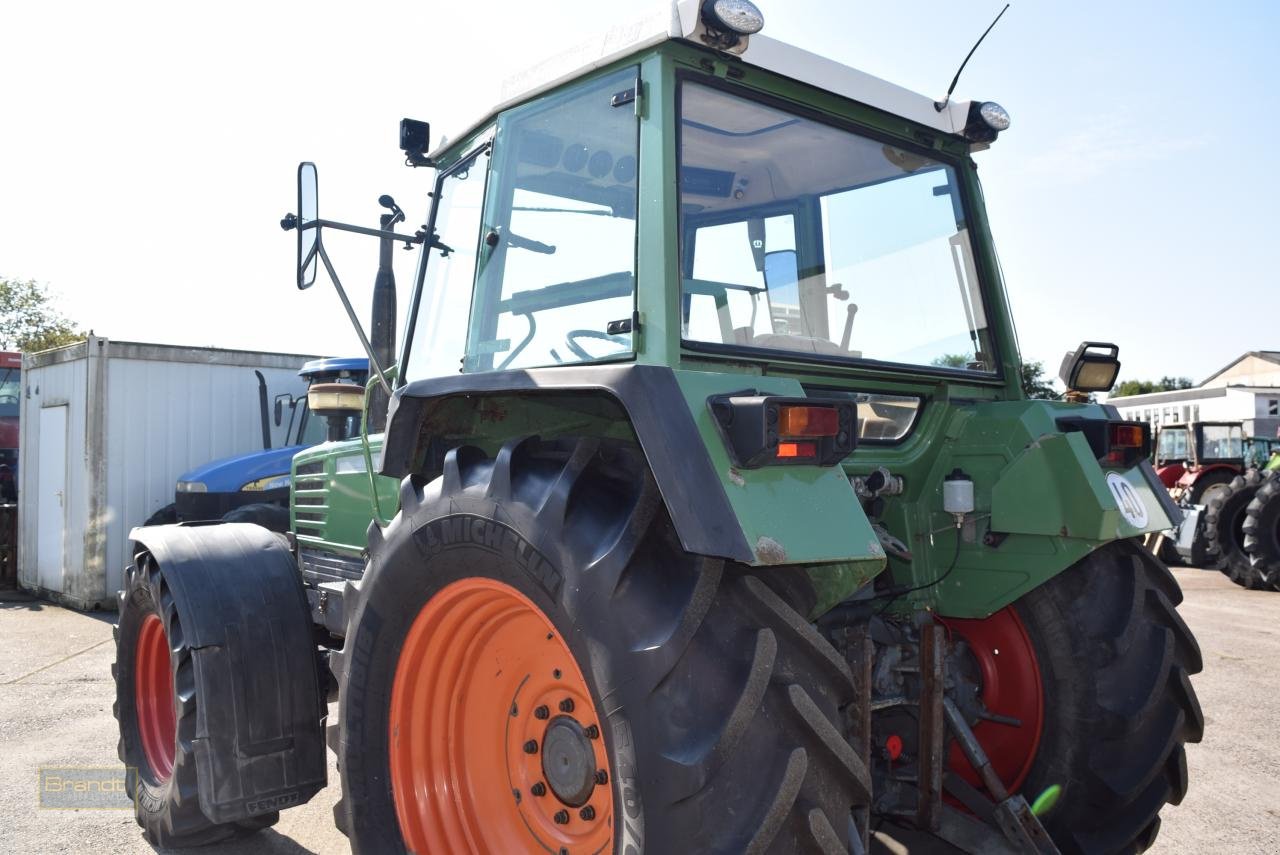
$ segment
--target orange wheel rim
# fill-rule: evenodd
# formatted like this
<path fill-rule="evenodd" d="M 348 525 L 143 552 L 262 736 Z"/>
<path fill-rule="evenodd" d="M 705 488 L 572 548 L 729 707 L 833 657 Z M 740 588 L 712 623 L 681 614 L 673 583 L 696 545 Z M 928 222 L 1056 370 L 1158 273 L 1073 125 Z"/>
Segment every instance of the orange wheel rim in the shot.
<path fill-rule="evenodd" d="M 144 618 L 139 634 L 135 656 L 135 702 L 139 735 L 145 758 L 156 783 L 164 783 L 172 775 L 176 751 L 176 714 L 169 645 L 163 624 L 157 615 L 149 614 Z"/>
<path fill-rule="evenodd" d="M 600 719 L 579 665 L 549 618 L 528 598 L 507 584 L 484 578 L 469 578 L 450 584 L 433 596 L 415 619 L 402 646 L 392 686 L 389 729 L 391 787 L 401 833 L 409 850 L 422 855 L 465 852 L 487 853 L 549 852 L 553 855 L 592 855 L 612 852 L 614 801 Z"/>

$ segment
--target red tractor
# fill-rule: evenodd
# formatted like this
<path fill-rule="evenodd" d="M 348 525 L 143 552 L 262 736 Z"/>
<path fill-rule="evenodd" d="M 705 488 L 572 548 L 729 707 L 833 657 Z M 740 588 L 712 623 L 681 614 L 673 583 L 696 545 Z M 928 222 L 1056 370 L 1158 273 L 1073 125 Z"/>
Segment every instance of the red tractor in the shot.
<path fill-rule="evenodd" d="M 1211 499 L 1226 492 L 1229 484 L 1235 477 L 1244 473 L 1246 467 L 1244 430 L 1241 422 L 1201 422 L 1163 426 L 1158 431 L 1155 450 L 1155 465 L 1159 478 L 1175 499 L 1189 505 L 1207 505 Z"/>
<path fill-rule="evenodd" d="M 19 415 L 21 354 L 13 352 L 0 352 L 0 503 L 16 502 L 16 485 L 17 455 L 19 432 Z"/>

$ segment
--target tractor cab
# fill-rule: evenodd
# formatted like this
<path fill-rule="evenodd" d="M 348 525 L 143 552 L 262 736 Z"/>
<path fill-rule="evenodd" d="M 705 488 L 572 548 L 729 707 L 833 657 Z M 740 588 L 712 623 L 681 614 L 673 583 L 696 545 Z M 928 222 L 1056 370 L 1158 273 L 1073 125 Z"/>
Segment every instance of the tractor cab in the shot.
<path fill-rule="evenodd" d="M 1247 442 L 1241 422 L 1199 422 L 1164 426 L 1158 431 L 1153 457 L 1158 476 L 1166 488 L 1186 497 L 1190 504 L 1206 504 L 1215 492 L 1220 491 L 1245 469 Z"/>

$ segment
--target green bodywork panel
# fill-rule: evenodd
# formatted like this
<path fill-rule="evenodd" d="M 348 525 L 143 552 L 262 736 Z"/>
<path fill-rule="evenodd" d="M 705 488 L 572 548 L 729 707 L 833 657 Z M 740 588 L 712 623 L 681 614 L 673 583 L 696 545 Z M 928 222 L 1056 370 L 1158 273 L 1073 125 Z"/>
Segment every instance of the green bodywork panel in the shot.
<path fill-rule="evenodd" d="M 350 557 L 363 554 L 369 524 L 377 512 L 385 521 L 398 511 L 398 484 L 395 479 L 370 474 L 364 439 L 358 438 L 337 442 L 328 442 L 305 450 L 294 457 L 291 523 L 300 548 L 336 552 Z M 369 438 L 369 449 L 375 460 L 381 446 L 381 435 Z M 377 510 L 373 499 L 376 484 Z"/>
<path fill-rule="evenodd" d="M 807 572 L 820 593 L 815 616 L 889 568 L 888 585 L 921 587 L 890 602 L 892 610 L 928 609 L 955 617 L 983 617 L 1007 605 L 1110 541 L 1168 528 L 1172 523 L 1140 469 L 1106 470 L 1100 465 L 1081 433 L 1061 431 L 1056 420 L 1064 416 L 1104 420 L 1112 417 L 1099 405 L 1024 400 L 1018 346 L 982 200 L 982 192 L 967 141 L 681 42 L 666 42 L 590 73 L 602 76 L 624 66 L 639 66 L 640 86 L 635 105 L 639 128 L 634 353 L 620 358 L 671 367 L 720 483 L 737 518 L 756 566 Z M 691 350 L 682 339 L 677 125 L 680 76 L 706 75 L 842 125 L 863 129 L 891 143 L 921 148 L 952 165 L 968 205 L 967 223 L 993 345 L 993 373 L 856 361 L 822 365 L 779 351 L 776 358 Z M 791 396 L 849 393 L 909 396 L 920 402 L 916 421 L 900 440 L 863 443 L 839 467 L 793 466 L 735 469 L 706 404 L 708 396 L 746 390 Z M 294 527 L 300 547 L 359 555 L 370 519 L 389 519 L 397 510 L 397 484 L 367 471 L 381 444 L 377 436 L 311 448 L 295 457 Z M 492 454 L 513 436 L 593 436 L 635 440 L 621 405 L 603 393 L 541 393 L 459 397 L 436 404 L 421 431 L 440 447 L 473 444 Z M 911 558 L 886 557 L 849 480 L 882 467 L 901 479 L 902 491 L 876 501 L 877 521 L 908 548 Z M 958 529 L 941 504 L 944 478 L 957 468 L 974 481 L 976 509 Z M 1130 518 L 1145 510 L 1146 524 L 1131 525 L 1107 476 L 1122 479 Z M 471 149 L 474 136 L 448 149 L 437 162 L 443 168 Z M 425 455 L 421 474 L 435 477 Z"/>
<path fill-rule="evenodd" d="M 902 501 L 890 500 L 884 520 L 890 531 L 907 543 L 914 557 L 913 566 L 892 559 L 895 581 L 919 585 L 940 578 L 955 560 L 955 569 L 942 582 L 903 599 L 952 617 L 984 617 L 1021 597 L 1107 542 L 1169 528 L 1173 523 L 1138 467 L 1125 470 L 1103 469 L 1080 432 L 1061 433 L 1055 420 L 1065 415 L 1106 419 L 1101 406 L 1026 400 L 956 405 L 946 412 L 929 451 L 906 476 L 908 487 Z M 957 467 L 974 481 L 975 511 L 957 532 L 953 518 L 942 510 L 943 479 Z M 1125 494 L 1142 505 L 1147 522 L 1141 527 L 1128 523 L 1106 478 L 1119 476 L 1129 487 Z"/>
<path fill-rule="evenodd" d="M 708 406 L 709 397 L 752 390 L 760 394 L 796 397 L 806 394 L 797 380 L 779 377 L 753 378 L 748 388 L 741 375 L 677 370 L 676 377 L 702 439 L 752 552 L 755 566 L 775 564 L 814 564 L 841 562 L 858 568 L 860 581 L 867 581 L 884 568 L 885 554 L 841 467 L 784 466 L 743 469 L 734 466 Z"/>

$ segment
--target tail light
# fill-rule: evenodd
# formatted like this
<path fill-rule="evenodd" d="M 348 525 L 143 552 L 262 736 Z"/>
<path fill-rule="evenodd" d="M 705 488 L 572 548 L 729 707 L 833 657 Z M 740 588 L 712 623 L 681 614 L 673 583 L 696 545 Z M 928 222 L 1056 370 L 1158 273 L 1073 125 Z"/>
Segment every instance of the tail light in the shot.
<path fill-rule="evenodd" d="M 1075 417 L 1057 419 L 1058 428 L 1065 432 L 1077 431 L 1083 433 L 1096 457 L 1103 466 L 1118 468 L 1128 468 L 1149 457 L 1151 452 L 1151 436 L 1149 424 L 1141 422 L 1108 421 Z"/>
<path fill-rule="evenodd" d="M 737 395 L 717 396 L 709 399 L 709 407 L 724 438 L 734 464 L 742 468 L 756 468 L 768 465 L 801 464 L 831 466 L 843 459 L 853 450 L 856 440 L 856 405 L 853 401 L 817 398 L 793 398 L 746 393 Z"/>

